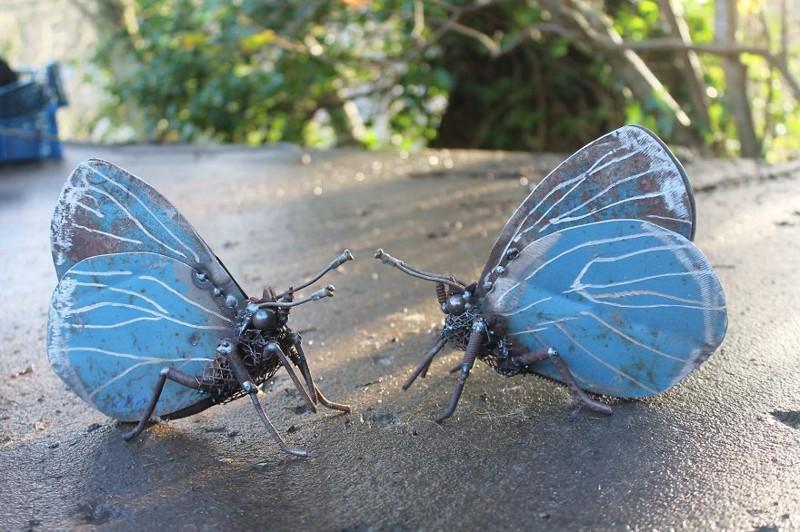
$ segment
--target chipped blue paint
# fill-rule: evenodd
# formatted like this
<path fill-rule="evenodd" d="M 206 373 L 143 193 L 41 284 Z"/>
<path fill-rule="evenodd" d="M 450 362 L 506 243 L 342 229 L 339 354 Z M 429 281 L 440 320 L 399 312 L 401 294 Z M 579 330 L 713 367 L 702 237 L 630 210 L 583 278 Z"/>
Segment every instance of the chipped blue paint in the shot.
<path fill-rule="evenodd" d="M 510 218 L 492 249 L 481 278 L 480 291 L 488 279 L 490 283 L 507 264 L 509 250 L 518 250 L 536 239 L 565 228 L 608 219 L 641 219 L 662 226 L 691 240 L 694 234 L 695 216 L 693 197 L 688 179 L 682 166 L 663 143 L 647 129 L 637 126 L 624 126 L 592 142 L 568 158 L 540 181 Z"/>
<path fill-rule="evenodd" d="M 154 253 L 118 253 L 87 258 L 75 264 L 64 273 L 53 295 L 49 319 L 47 344 L 50 363 L 61 378 L 74 392 L 108 416 L 125 421 L 137 421 L 145 410 L 162 368 L 173 367 L 192 375 L 200 375 L 213 359 L 218 341 L 233 334 L 233 322 L 222 311 L 212 293 L 193 284 L 193 269 L 174 258 Z M 155 415 L 164 415 L 192 405 L 208 395 L 168 381 L 159 400 Z"/>
<path fill-rule="evenodd" d="M 644 397 L 662 392 L 679 381 L 713 352 L 725 336 L 727 321 L 723 292 L 718 279 L 703 254 L 686 237 L 645 221 L 621 219 L 584 224 L 550 233 L 526 245 L 507 266 L 486 297 L 481 310 L 486 314 L 497 314 L 505 324 L 505 334 L 514 351 L 522 352 L 551 347 L 567 362 L 580 387 L 593 392 L 621 397 Z M 558 380 L 560 376 L 552 362 L 546 359 L 532 367 L 534 371 Z"/>
<path fill-rule="evenodd" d="M 108 162 L 94 159 L 79 164 L 67 181 L 57 203 L 51 225 L 51 244 L 54 263 L 59 279 L 76 263 L 88 257 L 125 252 L 146 252 L 157 253 L 203 270 L 215 285 L 224 291 L 226 296 L 233 296 L 240 306 L 246 298 L 244 293 L 200 236 L 174 206 L 146 182 Z"/>

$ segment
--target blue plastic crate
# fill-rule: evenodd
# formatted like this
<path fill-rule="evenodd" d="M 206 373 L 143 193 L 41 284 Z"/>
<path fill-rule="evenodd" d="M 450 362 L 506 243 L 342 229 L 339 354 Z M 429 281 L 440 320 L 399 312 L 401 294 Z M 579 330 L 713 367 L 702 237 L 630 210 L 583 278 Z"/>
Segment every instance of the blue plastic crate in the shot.
<path fill-rule="evenodd" d="M 0 87 L 0 163 L 30 160 L 60 158 L 62 154 L 62 147 L 58 137 L 56 114 L 57 109 L 66 104 L 57 64 L 50 64 L 41 75 L 33 75 L 32 79 L 22 80 L 4 87 Z"/>
<path fill-rule="evenodd" d="M 46 107 L 35 113 L 15 117 L 0 119 L 0 163 L 17 161 L 60 158 L 62 154 L 62 147 L 58 137 L 58 131 L 56 119 L 57 104 L 48 104 Z"/>

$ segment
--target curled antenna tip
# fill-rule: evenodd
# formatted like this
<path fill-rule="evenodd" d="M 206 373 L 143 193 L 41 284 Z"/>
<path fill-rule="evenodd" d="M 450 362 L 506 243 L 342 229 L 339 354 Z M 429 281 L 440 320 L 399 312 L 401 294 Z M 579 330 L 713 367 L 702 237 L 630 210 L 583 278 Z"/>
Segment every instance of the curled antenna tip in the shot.
<path fill-rule="evenodd" d="M 380 260 L 383 264 L 387 264 L 401 269 L 406 265 L 401 261 L 387 253 L 381 248 L 378 248 L 375 253 L 374 258 Z"/>
<path fill-rule="evenodd" d="M 334 297 L 335 287 L 332 285 L 328 285 L 321 289 L 311 294 L 310 299 L 314 301 L 327 297 Z"/>
<path fill-rule="evenodd" d="M 337 268 L 346 262 L 355 259 L 349 249 L 345 249 L 342 253 L 334 259 L 329 267 L 332 269 Z"/>

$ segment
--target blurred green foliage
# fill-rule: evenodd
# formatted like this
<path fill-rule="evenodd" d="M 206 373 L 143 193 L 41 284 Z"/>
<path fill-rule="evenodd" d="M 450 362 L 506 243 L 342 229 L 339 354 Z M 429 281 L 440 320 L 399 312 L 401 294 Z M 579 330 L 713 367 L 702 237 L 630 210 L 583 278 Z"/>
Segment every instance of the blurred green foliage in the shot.
<path fill-rule="evenodd" d="M 320 147 L 339 145 L 408 149 L 428 145 L 502 149 L 569 150 L 625 122 L 636 122 L 668 135 L 673 124 L 656 121 L 652 109 L 659 104 L 657 95 L 646 101 L 635 100 L 611 68 L 603 51 L 583 46 L 568 35 L 544 34 L 512 47 L 530 28 L 550 20 L 534 1 L 496 2 L 426 2 L 410 0 L 273 2 L 259 0 L 97 0 L 112 6 L 95 59 L 112 100 L 101 113 L 115 125 L 133 126 L 137 137 L 158 141 L 215 141 L 257 144 L 285 141 Z M 799 148 L 800 117 L 794 101 L 762 58 L 744 55 L 750 72 L 752 101 L 756 125 L 771 158 L 781 158 Z M 717 57 L 704 54 L 702 58 L 711 122 L 707 127 L 695 126 L 698 142 L 720 153 L 736 153 L 736 131 L 724 100 L 725 78 Z M 668 34 L 657 0 L 610 0 L 603 4 L 617 31 L 629 42 L 657 38 Z M 643 54 L 649 66 L 677 101 L 691 113 L 688 91 L 674 50 Z M 682 3 L 694 42 L 713 42 L 713 1 L 692 0 Z M 497 55 L 478 37 L 447 26 L 454 9 L 466 11 L 459 23 L 491 38 L 502 47 L 508 44 L 510 51 Z"/>
<path fill-rule="evenodd" d="M 317 146 L 358 143 L 376 148 L 388 142 L 404 149 L 434 137 L 440 110 L 451 81 L 446 70 L 433 68 L 423 56 L 405 61 L 416 45 L 409 37 L 404 2 L 386 2 L 365 10 L 350 9 L 340 2 L 303 2 L 269 3 L 253 0 L 226 2 L 214 0 L 135 0 L 135 20 L 129 19 L 104 41 L 95 59 L 108 74 L 105 82 L 114 99 L 110 108 L 116 121 L 136 121 L 156 140 L 194 141 L 204 139 L 253 144 L 282 141 L 298 142 Z M 354 118 L 360 113 L 366 116 L 361 125 Z"/>

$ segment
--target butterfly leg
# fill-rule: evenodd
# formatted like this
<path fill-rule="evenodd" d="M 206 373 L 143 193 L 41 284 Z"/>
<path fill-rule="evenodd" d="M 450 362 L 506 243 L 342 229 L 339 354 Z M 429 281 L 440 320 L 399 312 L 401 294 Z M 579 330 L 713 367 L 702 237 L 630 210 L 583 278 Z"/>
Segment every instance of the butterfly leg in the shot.
<path fill-rule="evenodd" d="M 352 411 L 349 405 L 337 403 L 329 400 L 325 397 L 318 387 L 314 382 L 302 345 L 302 337 L 298 334 L 293 334 L 291 340 L 298 355 L 300 369 L 303 374 L 312 399 L 329 409 L 349 413 Z"/>
<path fill-rule="evenodd" d="M 201 385 L 197 378 L 182 372 L 174 368 L 164 368 L 161 371 L 153 391 L 152 397 L 145 413 L 133 430 L 123 435 L 123 439 L 129 442 L 134 439 L 143 432 L 154 412 L 159 399 L 167 380 L 171 380 L 175 382 L 194 389 L 201 389 Z"/>
<path fill-rule="evenodd" d="M 244 364 L 236 351 L 236 347 L 230 342 L 225 341 L 217 350 L 225 355 L 229 361 L 234 374 L 239 382 L 244 392 L 249 395 L 256 411 L 265 426 L 265 427 L 281 450 L 290 455 L 301 457 L 307 457 L 308 453 L 306 450 L 291 448 L 286 443 L 277 431 L 267 416 L 257 397 L 258 390 L 256 385 L 252 381 L 250 376 Z"/>
<path fill-rule="evenodd" d="M 447 294 L 445 285 L 442 283 L 437 283 L 435 288 L 437 300 L 442 311 L 446 313 Z M 430 367 L 434 355 L 429 358 L 422 368 L 419 374 L 420 378 L 425 378 Z M 406 389 L 410 386 L 414 379 L 410 379 L 402 389 Z"/>
<path fill-rule="evenodd" d="M 422 376 L 424 378 L 426 372 L 435 356 L 439 353 L 446 343 L 448 341 L 443 337 L 439 337 L 428 351 L 423 360 L 417 367 L 411 375 L 402 386 L 402 390 L 406 390 L 411 386 L 418 376 Z"/>
<path fill-rule="evenodd" d="M 426 363 L 421 372 L 419 376 L 422 378 L 426 378 L 427 377 L 427 373 L 430 367 L 431 363 L 432 362 L 427 362 L 429 363 Z"/>
<path fill-rule="evenodd" d="M 551 360 L 559 372 L 562 380 L 566 385 L 576 400 L 591 410 L 606 415 L 611 415 L 613 412 L 609 406 L 601 402 L 592 399 L 579 387 L 566 362 L 558 354 L 555 350 L 551 348 L 539 350 L 523 354 L 514 358 L 514 362 L 522 366 L 527 366 L 540 361 L 547 359 Z"/>
<path fill-rule="evenodd" d="M 313 379 L 302 345 L 302 338 L 298 333 L 293 333 L 291 337 L 291 341 L 299 359 L 299 366 L 307 385 L 309 394 L 314 402 L 316 403 L 318 400 Z"/>
<path fill-rule="evenodd" d="M 333 410 L 349 413 L 351 412 L 351 406 L 343 404 L 334 402 L 327 399 L 323 394 L 317 385 L 314 385 L 314 389 L 317 397 L 320 403 L 327 408 Z"/>
<path fill-rule="evenodd" d="M 445 306 L 447 302 L 447 297 L 446 288 L 443 283 L 437 283 L 435 288 L 437 300 L 439 304 L 443 311 Z"/>
<path fill-rule="evenodd" d="M 461 371 L 454 389 L 452 397 L 447 409 L 436 419 L 436 423 L 441 423 L 452 415 L 455 411 L 463 391 L 464 386 L 481 348 L 485 332 L 486 325 L 483 319 L 478 318 L 473 323 L 465 353 L 461 366 Z"/>
<path fill-rule="evenodd" d="M 316 413 L 317 409 L 315 403 L 301 383 L 289 360 L 276 342 L 268 342 L 264 350 L 278 357 L 281 364 L 286 370 L 300 394 L 311 410 L 312 412 Z"/>

